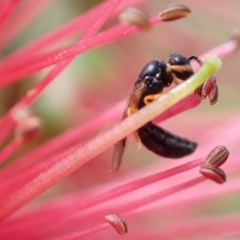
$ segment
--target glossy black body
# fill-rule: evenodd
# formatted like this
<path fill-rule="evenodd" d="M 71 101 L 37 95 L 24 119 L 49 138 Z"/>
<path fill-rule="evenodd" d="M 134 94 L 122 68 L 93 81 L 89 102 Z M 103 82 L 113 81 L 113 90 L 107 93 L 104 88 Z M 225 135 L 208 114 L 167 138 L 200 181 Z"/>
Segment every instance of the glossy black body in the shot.
<path fill-rule="evenodd" d="M 150 122 L 145 125 L 139 129 L 137 131 L 141 140 L 142 144 L 151 151 L 160 156 L 171 158 L 180 158 L 188 155 L 192 153 L 197 148 L 197 143 L 188 140 L 180 137 L 158 126 L 151 122 Z M 188 79 L 193 73 L 190 67 L 189 70 L 178 72 L 174 72 L 167 70 L 167 64 L 164 62 L 155 61 L 151 61 L 144 67 L 140 73 L 138 78 L 135 83 L 135 85 L 143 81 L 147 84 L 147 89 L 144 93 L 137 107 L 139 109 L 146 105 L 143 100 L 145 96 L 161 93 L 165 87 L 170 86 L 172 83 L 174 78 L 173 74 L 178 78 L 182 80 Z M 189 66 L 189 60 L 186 58 L 178 54 L 172 54 L 169 59 L 169 63 L 172 67 L 173 65 L 177 66 Z"/>
<path fill-rule="evenodd" d="M 197 145 L 197 143 L 190 141 L 186 139 L 173 134 L 166 130 L 156 125 L 151 122 L 148 123 L 141 128 L 137 130 L 138 133 L 140 138 L 143 145 L 151 151 L 160 156 L 162 156 L 168 158 L 180 158 L 186 156 L 190 154 L 196 149 Z"/>
<path fill-rule="evenodd" d="M 162 92 L 164 88 L 170 86 L 176 77 L 181 80 L 185 80 L 191 76 L 194 73 L 189 62 L 194 56 L 188 59 L 178 54 L 172 54 L 169 59 L 168 63 L 161 61 L 154 60 L 149 62 L 141 71 L 128 98 L 122 119 L 127 117 L 132 114 L 131 108 L 137 110 L 145 106 L 144 99 L 146 96 L 158 94 Z M 188 140 L 175 135 L 150 122 L 137 130 L 137 132 L 142 143 L 146 148 L 160 156 L 171 158 L 181 158 L 193 152 L 197 146 L 197 144 Z M 125 138 L 115 144 L 113 154 L 111 171 L 117 171 L 120 167 L 126 142 L 126 138 Z"/>

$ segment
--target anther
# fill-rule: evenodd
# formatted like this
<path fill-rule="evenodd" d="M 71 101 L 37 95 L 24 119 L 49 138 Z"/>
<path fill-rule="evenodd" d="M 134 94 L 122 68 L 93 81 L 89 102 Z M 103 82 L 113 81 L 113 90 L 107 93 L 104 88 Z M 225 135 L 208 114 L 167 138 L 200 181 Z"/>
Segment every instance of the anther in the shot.
<path fill-rule="evenodd" d="M 215 147 L 208 155 L 206 160 L 206 164 L 211 165 L 211 166 L 216 168 L 222 165 L 227 159 L 229 155 L 229 153 L 228 149 L 224 146 L 220 146 L 222 145 Z"/>
<path fill-rule="evenodd" d="M 148 30 L 150 27 L 148 20 L 148 18 L 149 18 L 147 14 L 139 9 L 131 7 L 124 10 L 119 16 L 119 20 L 122 22 L 130 24 L 135 25 L 145 30 Z"/>
<path fill-rule="evenodd" d="M 219 184 L 224 184 L 222 183 L 226 182 L 226 176 L 225 172 L 221 169 L 220 168 L 216 168 L 208 164 L 205 164 L 201 166 L 199 171 L 202 175 L 211 180 Z"/>
<path fill-rule="evenodd" d="M 119 216 L 115 214 L 111 214 L 106 216 L 105 215 L 105 220 L 112 226 L 114 227 L 117 232 L 121 235 L 122 235 L 126 234 L 128 230 L 127 228 L 127 224 L 125 220 Z"/>
<path fill-rule="evenodd" d="M 180 4 L 174 3 L 176 4 L 171 4 L 165 9 L 158 14 L 161 20 L 164 21 L 171 21 L 176 20 L 181 18 L 186 17 L 191 13 L 191 10 L 186 6 L 182 4 Z"/>

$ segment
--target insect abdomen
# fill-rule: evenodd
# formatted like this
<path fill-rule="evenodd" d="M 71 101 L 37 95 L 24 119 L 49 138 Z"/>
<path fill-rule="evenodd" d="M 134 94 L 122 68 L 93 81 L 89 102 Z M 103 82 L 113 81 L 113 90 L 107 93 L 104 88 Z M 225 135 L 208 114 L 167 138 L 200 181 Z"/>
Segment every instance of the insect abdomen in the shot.
<path fill-rule="evenodd" d="M 171 133 L 154 124 L 151 122 L 149 122 L 141 128 L 138 131 L 139 136 L 143 145 L 150 150 L 158 155 L 169 158 L 180 158 L 188 155 L 192 153 L 196 149 L 197 145 L 197 143 L 187 140 L 189 139 L 182 138 Z"/>

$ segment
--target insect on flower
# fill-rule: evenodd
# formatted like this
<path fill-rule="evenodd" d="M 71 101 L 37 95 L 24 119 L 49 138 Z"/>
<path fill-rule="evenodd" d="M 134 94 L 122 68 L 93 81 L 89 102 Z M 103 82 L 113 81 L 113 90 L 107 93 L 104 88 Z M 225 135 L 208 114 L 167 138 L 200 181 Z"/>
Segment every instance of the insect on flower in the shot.
<path fill-rule="evenodd" d="M 168 87 L 173 83 L 178 84 L 177 78 L 184 81 L 188 79 L 194 72 L 190 62 L 192 59 L 201 65 L 201 61 L 197 56 L 192 56 L 188 59 L 178 54 L 172 54 L 169 59 L 168 63 L 161 61 L 154 60 L 149 62 L 141 71 L 128 98 L 122 119 L 123 119 L 133 114 L 143 107 L 161 96 L 164 87 Z M 141 143 L 147 148 L 158 155 L 169 158 L 180 158 L 190 154 L 197 148 L 197 143 L 188 140 L 175 135 L 152 123 L 153 122 L 149 122 L 133 133 L 136 139 L 140 149 Z M 113 154 L 111 169 L 111 171 L 118 171 L 121 164 L 123 154 L 126 143 L 126 138 L 125 138 L 115 144 Z M 200 93 L 204 92 L 204 94 L 207 87 L 208 95 L 213 97 L 215 103 L 218 96 L 218 91 L 215 79 L 215 77 L 209 90 L 209 84 L 201 86 L 200 90 L 196 91 L 196 95 L 203 98 Z"/>

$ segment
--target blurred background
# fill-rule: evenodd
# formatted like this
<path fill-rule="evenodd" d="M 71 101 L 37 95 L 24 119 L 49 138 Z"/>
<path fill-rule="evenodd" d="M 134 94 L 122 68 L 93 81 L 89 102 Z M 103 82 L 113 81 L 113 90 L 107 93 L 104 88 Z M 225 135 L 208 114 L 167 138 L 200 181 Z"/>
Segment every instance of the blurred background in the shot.
<path fill-rule="evenodd" d="M 77 57 L 55 80 L 43 93 L 33 105 L 33 109 L 43 121 L 44 132 L 40 138 L 22 149 L 16 156 L 27 151 L 75 126 L 83 123 L 97 116 L 121 100 L 126 99 L 142 67 L 149 61 L 154 59 L 167 61 L 171 53 L 178 53 L 188 57 L 192 55 L 200 55 L 230 39 L 232 27 L 240 28 L 240 0 L 224 1 L 211 0 L 207 1 L 198 1 L 182 0 L 181 3 L 187 5 L 192 11 L 189 17 L 173 22 L 159 24 L 148 31 L 139 33 L 87 52 Z M 239 80 L 240 70 L 240 60 L 239 55 L 235 54 L 224 59 L 222 68 L 217 77 L 220 94 L 219 101 L 212 107 L 206 99 L 199 107 L 183 113 L 162 123 L 161 126 L 177 134 L 196 141 L 201 134 L 238 113 L 240 109 L 239 98 L 240 84 Z M 61 194 L 84 189 L 121 177 L 124 172 L 129 172 L 160 161 L 158 157 L 143 148 L 140 153 L 136 153 L 134 138 L 129 139 L 122 170 L 117 177 L 107 173 L 110 165 L 112 149 L 110 149 L 88 163 L 61 183 L 56 185 L 54 193 Z M 82 14 L 102 1 L 93 0 L 49 0 L 41 12 L 21 30 L 14 40 L 7 43 L 0 43 L 3 47 L 1 57 L 6 56 L 22 46 Z M 0 90 L 0 114 L 2 115 L 18 101 L 38 81 L 45 75 L 48 68 Z M 147 1 L 139 1 L 138 7 L 150 15 L 154 16 L 168 5 L 176 1 L 161 0 L 149 0 Z M 60 42 L 52 48 L 64 47 L 76 42 L 82 33 Z M 110 121 L 87 137 L 84 141 L 115 124 L 116 122 Z M 113 16 L 102 29 L 103 30 L 113 25 L 118 21 L 117 16 Z M 47 195 L 51 195 L 53 191 L 48 191 Z M 216 141 L 216 145 L 222 144 Z"/>
<path fill-rule="evenodd" d="M 240 0 L 224 1 L 211 0 L 205 1 L 199 1 L 182 0 L 181 3 L 186 5 L 193 11 L 188 17 L 177 21 L 159 24 L 147 31 L 136 34 L 84 53 L 77 57 L 45 90 L 33 105 L 34 112 L 42 119 L 44 128 L 41 137 L 26 145 L 12 157 L 11 161 L 70 129 L 87 122 L 112 107 L 120 101 L 126 99 L 142 67 L 149 61 L 154 59 L 167 61 L 171 53 L 178 53 L 188 57 L 192 55 L 200 55 L 230 39 L 232 28 L 240 28 Z M 214 106 L 210 105 L 208 100 L 203 101 L 201 105 L 161 123 L 161 126 L 178 135 L 197 141 L 201 141 L 201 136 L 239 113 L 240 109 L 239 98 L 240 80 L 240 64 L 239 51 L 237 53 L 224 59 L 222 68 L 217 75 L 218 86 L 220 92 L 219 101 Z M 168 164 L 169 167 L 182 163 L 164 159 L 159 162 L 159 157 L 143 148 L 137 153 L 135 140 L 130 136 L 121 170 L 117 175 L 108 174 L 111 162 L 112 149 L 108 150 L 89 162 L 38 198 L 37 202 L 50 197 L 62 196 L 69 193 L 80 192 L 112 181 L 116 181 L 127 174 L 134 177 L 134 171 L 144 172 L 144 168 L 153 170 L 151 166 L 159 166 L 155 171 Z M 10 42 L 0 38 L 1 59 L 32 41 L 70 21 L 102 2 L 95 0 L 46 0 L 41 11 L 22 27 Z M 25 95 L 27 91 L 46 75 L 49 68 L 0 89 L 0 111 L 1 117 Z M 200 207 L 195 210 L 204 214 L 239 211 L 239 201 L 233 195 Z M 139 0 L 135 6 L 146 12 L 149 16 L 155 16 L 168 5 L 175 2 L 167 0 Z M 76 31 L 75 35 L 68 38 L 51 47 L 51 49 L 57 49 L 68 46 L 76 42 L 83 33 Z M 120 116 L 118 121 L 109 121 L 84 138 L 84 142 L 120 121 Z M 218 134 L 209 136 L 210 141 L 209 150 L 223 142 L 218 142 Z M 102 31 L 119 22 L 116 14 L 103 26 Z M 148 216 L 141 219 L 143 225 L 155 217 L 153 212 L 149 212 Z M 197 151 L 194 157 L 189 156 L 188 161 L 204 156 L 206 152 Z M 235 175 L 239 176 L 239 169 L 237 165 Z M 171 218 L 173 213 L 169 213 L 165 218 Z M 22 4 L 26 4 L 32 1 L 25 0 Z M 9 30 L 6 25 L 5 34 Z"/>
<path fill-rule="evenodd" d="M 143 66 L 149 61 L 154 59 L 167 61 L 171 53 L 179 53 L 187 57 L 194 55 L 200 55 L 214 47 L 223 43 L 230 38 L 232 28 L 239 27 L 240 18 L 239 13 L 240 1 L 222 1 L 220 5 L 217 0 L 211 0 L 207 2 L 186 0 L 181 2 L 189 7 L 193 11 L 188 17 L 177 21 L 159 24 L 155 26 L 148 31 L 139 33 L 82 54 L 75 59 L 55 80 L 43 93 L 34 104 L 34 111 L 42 118 L 44 125 L 44 133 L 37 141 L 22 149 L 23 152 L 44 141 L 72 127 L 87 121 L 112 106 L 119 101 L 127 98 L 135 80 Z M 207 99 L 199 107 L 181 114 L 161 124 L 165 128 L 177 134 L 194 139 L 196 126 L 203 131 L 227 117 L 239 111 L 239 90 L 240 86 L 239 79 L 239 65 L 240 61 L 239 54 L 224 59 L 222 68 L 218 75 L 218 82 L 220 93 L 219 102 L 211 107 Z M 24 26 L 14 40 L 5 44 L 2 53 L 2 57 L 12 52 L 31 41 L 73 19 L 103 1 L 50 0 L 35 18 Z M 4 88 L 0 92 L 0 111 L 2 115 L 12 106 L 38 81 L 46 74 L 45 70 Z M 157 157 L 145 149 L 141 149 L 141 154 L 135 154 L 135 143 L 131 137 L 125 158 L 132 160 L 124 162 L 124 168 L 132 170 L 155 161 Z M 105 172 L 109 167 L 111 156 L 111 149 L 94 160 L 90 162 L 80 170 L 93 178 L 93 182 L 88 181 L 87 185 L 95 184 L 96 176 L 91 176 L 92 171 L 95 166 Z M 151 16 L 155 16 L 170 3 L 175 1 L 153 0 L 150 1 L 139 1 L 137 6 Z M 77 41 L 81 34 L 77 35 L 59 43 L 55 48 L 69 45 Z M 103 28 L 103 30 L 118 22 L 117 16 L 113 16 Z M 111 126 L 116 122 L 109 122 L 99 128 L 99 133 Z M 85 183 L 80 187 L 87 187 Z"/>

